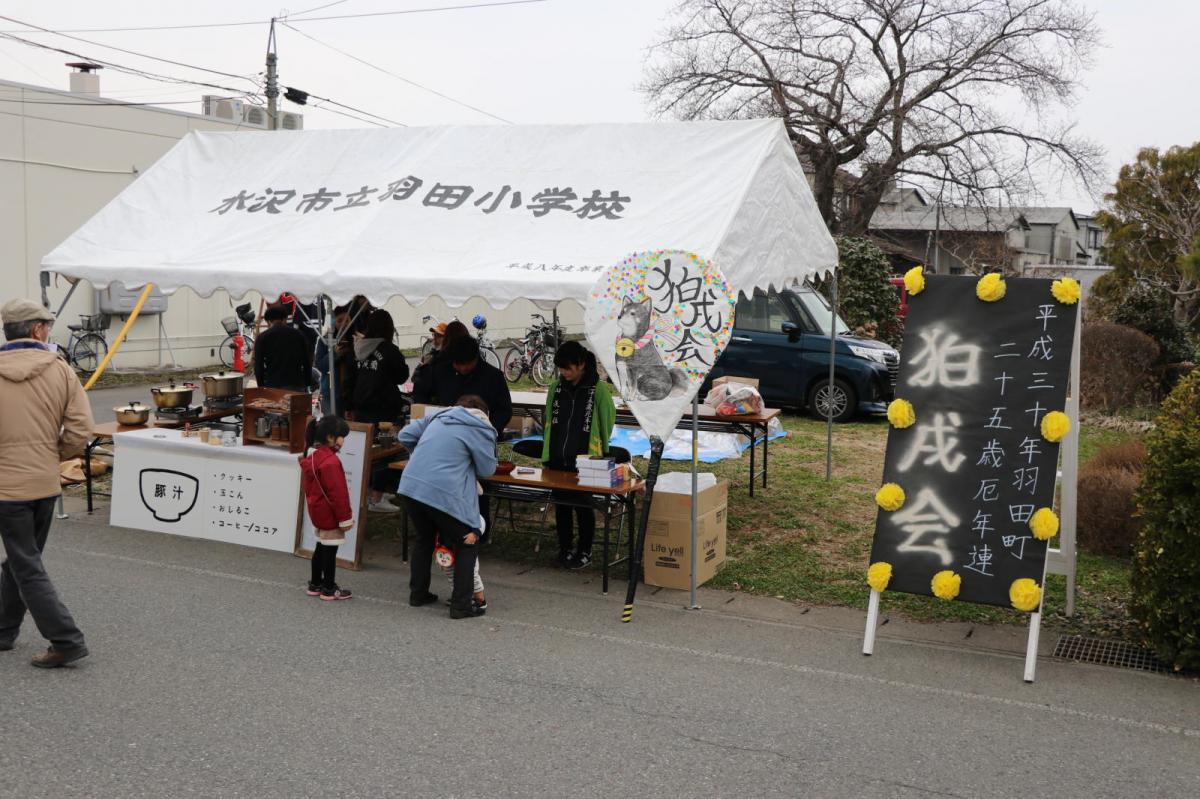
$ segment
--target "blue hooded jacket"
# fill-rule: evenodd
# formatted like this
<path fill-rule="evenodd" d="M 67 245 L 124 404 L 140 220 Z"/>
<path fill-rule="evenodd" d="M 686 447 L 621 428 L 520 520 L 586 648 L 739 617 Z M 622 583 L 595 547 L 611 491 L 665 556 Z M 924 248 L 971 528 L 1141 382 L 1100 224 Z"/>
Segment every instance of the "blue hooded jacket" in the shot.
<path fill-rule="evenodd" d="M 494 427 L 487 421 L 481 420 L 462 407 L 453 407 L 409 424 L 399 433 L 398 440 L 410 452 L 410 460 L 403 472 L 399 488 L 400 494 L 445 512 L 474 530 L 478 530 L 480 517 L 476 484 L 477 478 L 493 476 L 497 463 L 495 452 L 497 437 Z"/>

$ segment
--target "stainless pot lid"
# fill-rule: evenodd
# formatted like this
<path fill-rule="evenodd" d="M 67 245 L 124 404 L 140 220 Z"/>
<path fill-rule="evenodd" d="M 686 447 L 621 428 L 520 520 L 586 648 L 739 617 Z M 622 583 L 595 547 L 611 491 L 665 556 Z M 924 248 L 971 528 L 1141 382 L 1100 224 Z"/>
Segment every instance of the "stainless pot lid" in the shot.
<path fill-rule="evenodd" d="M 204 374 L 200 375 L 200 379 L 204 380 L 225 381 L 232 381 L 244 379 L 244 374 L 240 372 L 234 372 L 224 372 Z"/>

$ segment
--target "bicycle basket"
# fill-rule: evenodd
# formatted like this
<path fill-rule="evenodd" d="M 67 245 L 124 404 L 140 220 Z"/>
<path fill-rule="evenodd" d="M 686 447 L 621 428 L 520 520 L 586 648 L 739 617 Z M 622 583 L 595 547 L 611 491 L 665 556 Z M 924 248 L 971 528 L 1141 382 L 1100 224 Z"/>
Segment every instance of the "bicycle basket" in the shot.
<path fill-rule="evenodd" d="M 239 331 L 238 323 L 236 317 L 226 317 L 221 320 L 222 325 L 227 334 L 232 335 L 237 335 Z"/>
<path fill-rule="evenodd" d="M 90 332 L 99 332 L 107 329 L 109 322 L 107 315 L 103 314 L 98 314 L 94 315 L 81 315 L 80 319 L 82 330 Z"/>

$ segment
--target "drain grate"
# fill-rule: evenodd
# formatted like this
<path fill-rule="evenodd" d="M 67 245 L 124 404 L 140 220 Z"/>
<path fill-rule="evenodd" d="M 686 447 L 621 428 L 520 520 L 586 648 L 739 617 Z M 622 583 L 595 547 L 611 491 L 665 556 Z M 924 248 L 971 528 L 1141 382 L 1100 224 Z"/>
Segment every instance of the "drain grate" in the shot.
<path fill-rule="evenodd" d="M 1091 663 L 1156 673 L 1170 673 L 1170 669 L 1145 648 L 1124 642 L 1073 635 L 1059 637 L 1053 653 L 1053 657 L 1078 662 Z"/>

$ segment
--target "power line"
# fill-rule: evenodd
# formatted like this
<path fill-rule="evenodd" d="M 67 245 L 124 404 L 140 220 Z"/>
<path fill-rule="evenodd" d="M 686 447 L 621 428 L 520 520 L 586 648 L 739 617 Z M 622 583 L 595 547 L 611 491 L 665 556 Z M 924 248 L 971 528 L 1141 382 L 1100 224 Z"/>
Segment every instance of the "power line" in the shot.
<path fill-rule="evenodd" d="M 385 16 L 473 9 L 546 2 L 548 0 L 508 0 L 504 2 L 493 2 L 470 5 L 461 5 L 350 15 L 340 15 L 299 19 L 294 19 L 295 22 L 308 22 L 358 18 L 370 16 Z M 76 29 L 62 29 L 60 33 L 135 32 L 234 27 L 269 24 L 269 18 L 230 22 L 151 26 Z M 33 33 L 37 30 L 16 29 L 0 33 Z"/>
<path fill-rule="evenodd" d="M 406 123 L 390 119 L 337 101 L 308 92 L 309 97 L 329 103 L 350 111 L 370 117 L 381 120 L 390 124 L 403 127 L 407 127 Z"/>
<path fill-rule="evenodd" d="M 345 3 L 350 1 L 348 0 L 335 0 L 335 2 L 326 3 L 326 4 L 300 12 L 296 12 L 295 16 L 301 16 Z"/>
<path fill-rule="evenodd" d="M 512 121 L 457 99 L 386 69 L 318 39 L 286 22 L 280 22 L 283 26 L 318 44 L 366 66 L 442 98 L 453 103 L 507 124 L 513 124 Z"/>
<path fill-rule="evenodd" d="M 308 22 L 359 18 L 400 15 L 435 12 L 462 10 L 538 3 L 547 2 L 547 0 L 502 0 L 498 2 L 491 2 L 485 3 L 403 10 L 317 17 L 291 20 L 297 22 Z"/>
<path fill-rule="evenodd" d="M 173 60 L 150 55 L 102 43 L 46 28 L 27 22 L 22 21 L 8 16 L 0 15 L 0 19 L 34 28 L 39 31 L 51 34 L 139 57 L 218 75 L 253 82 L 251 78 L 244 76 L 221 71 Z"/>
<path fill-rule="evenodd" d="M 76 58 L 97 63 L 111 68 L 123 73 L 151 79 L 169 83 L 193 85 L 217 89 L 226 92 L 231 92 L 235 94 L 244 94 L 243 90 L 216 84 L 193 80 L 178 78 L 135 68 L 124 66 L 120 64 L 22 38 L 5 32 L 0 32 L 0 37 L 33 47 L 63 54 Z"/>
<path fill-rule="evenodd" d="M 28 100 L 13 98 L 0 97 L 0 102 L 13 103 L 32 105 L 118 107 L 144 107 L 182 105 L 195 105 L 197 100 L 128 102 L 107 100 L 87 101 L 56 101 Z M 216 98 L 221 100 L 236 99 L 242 99 L 245 95 L 237 95 L 233 96 Z"/>

